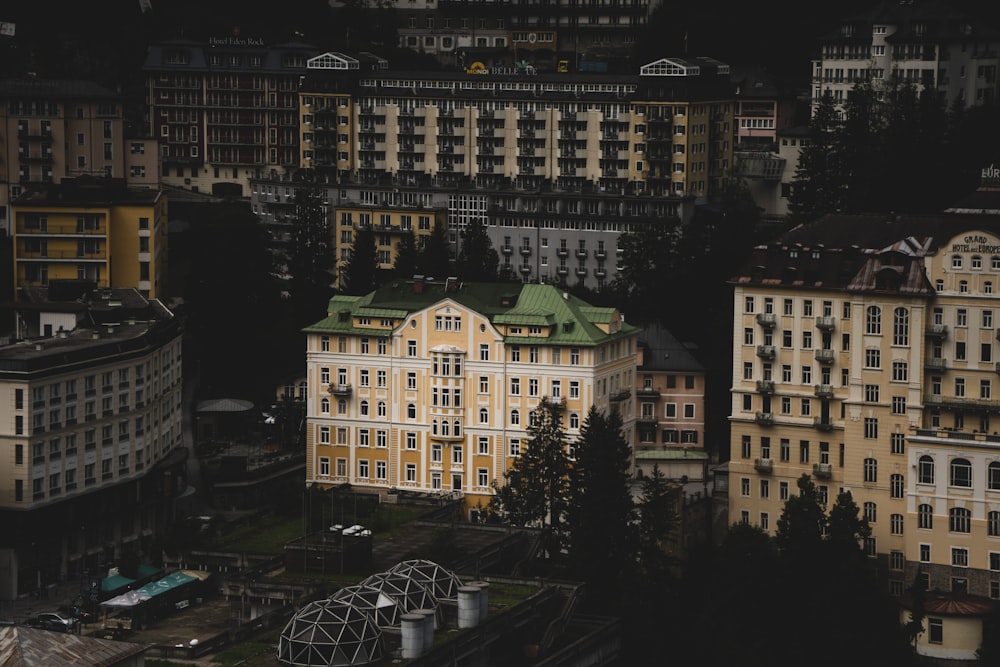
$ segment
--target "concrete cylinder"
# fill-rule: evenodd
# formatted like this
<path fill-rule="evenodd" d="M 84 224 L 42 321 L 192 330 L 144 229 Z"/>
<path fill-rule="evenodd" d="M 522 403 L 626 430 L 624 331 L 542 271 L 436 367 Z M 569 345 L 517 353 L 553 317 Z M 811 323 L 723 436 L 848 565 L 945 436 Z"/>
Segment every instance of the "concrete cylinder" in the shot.
<path fill-rule="evenodd" d="M 478 626 L 480 619 L 480 588 L 473 586 L 463 586 L 458 589 L 458 628 L 472 628 Z"/>
<path fill-rule="evenodd" d="M 424 650 L 426 651 L 433 647 L 435 630 L 437 626 L 436 619 L 436 610 L 424 608 L 415 610 L 412 613 L 421 615 L 424 619 Z"/>
<path fill-rule="evenodd" d="M 419 614 L 413 613 L 408 613 L 401 616 L 402 654 L 403 659 L 411 659 L 419 657 L 424 651 L 424 631 L 425 617 Z"/>
<path fill-rule="evenodd" d="M 470 586 L 478 587 L 480 590 L 479 603 L 480 601 L 480 623 L 485 622 L 488 616 L 489 592 L 489 583 L 484 581 L 475 581 L 468 584 Z"/>

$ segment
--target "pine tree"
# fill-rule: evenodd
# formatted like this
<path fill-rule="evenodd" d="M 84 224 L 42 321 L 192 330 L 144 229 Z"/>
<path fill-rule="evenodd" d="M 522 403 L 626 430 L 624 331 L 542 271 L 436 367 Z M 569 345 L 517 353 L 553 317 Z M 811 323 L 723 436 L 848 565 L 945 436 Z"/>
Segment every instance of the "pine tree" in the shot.
<path fill-rule="evenodd" d="M 332 288 L 335 253 L 331 226 L 323 209 L 324 191 L 308 178 L 297 186 L 295 196 L 295 210 L 287 261 L 287 271 L 289 275 L 289 291 L 296 324 L 300 328 L 323 316 L 328 301 L 333 292 Z"/>
<path fill-rule="evenodd" d="M 634 528 L 635 508 L 629 487 L 630 450 L 622 432 L 622 421 L 617 409 L 607 416 L 595 408 L 591 408 L 581 428 L 570 476 L 570 498 L 567 516 L 570 530 L 569 554 L 574 573 L 588 583 L 596 599 L 604 603 L 613 603 L 635 561 L 636 539 Z"/>
<path fill-rule="evenodd" d="M 415 233 L 411 230 L 410 232 L 402 237 L 398 243 L 396 249 L 396 255 L 393 266 L 393 273 L 395 277 L 406 279 L 412 278 L 417 272 L 417 263 L 418 257 Z"/>
<path fill-rule="evenodd" d="M 798 494 L 790 497 L 786 502 L 782 513 L 778 520 L 775 541 L 782 553 L 801 560 L 803 555 L 816 554 L 819 550 L 828 522 L 818 490 L 809 475 L 803 474 L 798 481 Z"/>
<path fill-rule="evenodd" d="M 461 232 L 462 246 L 459 254 L 457 271 L 459 277 L 463 280 L 473 282 L 492 282 L 498 279 L 499 256 L 493 247 L 485 228 L 483 224 L 475 220 L 468 224 L 465 230 Z"/>
<path fill-rule="evenodd" d="M 564 539 L 569 466 L 566 437 L 561 422 L 562 408 L 544 398 L 531 413 L 528 429 L 528 439 L 522 452 L 505 472 L 503 485 L 493 480 L 494 494 L 491 500 L 490 512 L 508 525 L 548 528 L 548 532 L 543 541 L 543 549 L 551 559 L 560 553 Z"/>
<path fill-rule="evenodd" d="M 790 215 L 796 222 L 808 222 L 840 209 L 843 205 L 846 186 L 845 168 L 839 149 L 837 112 L 832 98 L 828 93 L 823 96 L 809 124 L 809 144 L 802 149 L 796 169 L 789 204 Z"/>
<path fill-rule="evenodd" d="M 363 295 L 377 288 L 377 251 L 374 233 L 369 229 L 359 229 L 356 235 L 350 259 L 344 269 L 344 274 L 342 278 L 344 292 L 353 295 Z"/>
<path fill-rule="evenodd" d="M 421 250 L 418 259 L 418 268 L 423 275 L 430 277 L 443 278 L 453 275 L 451 264 L 450 246 L 444 226 L 440 221 L 436 221 L 432 230 Z"/>
<path fill-rule="evenodd" d="M 643 576 L 655 581 L 660 581 L 667 578 L 670 568 L 677 563 L 676 557 L 669 552 L 672 541 L 676 534 L 678 516 L 674 507 L 676 502 L 671 492 L 671 486 L 657 464 L 649 475 L 643 478 L 641 485 L 641 496 L 639 508 L 638 551 L 638 561 Z"/>

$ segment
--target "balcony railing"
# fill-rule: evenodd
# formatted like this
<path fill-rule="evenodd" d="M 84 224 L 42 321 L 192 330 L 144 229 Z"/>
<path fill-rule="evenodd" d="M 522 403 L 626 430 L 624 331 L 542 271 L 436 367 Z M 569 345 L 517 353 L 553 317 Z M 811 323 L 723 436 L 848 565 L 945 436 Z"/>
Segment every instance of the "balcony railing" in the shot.
<path fill-rule="evenodd" d="M 774 423 L 774 417 L 773 413 L 769 412 L 757 412 L 755 415 L 755 421 L 758 425 L 767 426 L 772 426 Z"/>
<path fill-rule="evenodd" d="M 625 388 L 613 393 L 608 397 L 611 402 L 618 402 L 623 401 L 627 399 L 631 396 L 631 389 Z"/>
<path fill-rule="evenodd" d="M 774 359 L 776 352 L 774 345 L 757 345 L 756 352 L 757 356 L 766 359 Z"/>
<path fill-rule="evenodd" d="M 814 393 L 817 397 L 824 398 L 829 398 L 833 396 L 833 386 L 830 384 L 818 384 L 814 386 Z"/>
<path fill-rule="evenodd" d="M 948 328 L 946 324 L 929 324 L 926 330 L 926 335 L 930 337 L 942 339 L 947 338 Z"/>
<path fill-rule="evenodd" d="M 933 357 L 925 360 L 925 368 L 933 370 L 946 370 L 947 366 L 947 362 L 945 358 Z"/>
<path fill-rule="evenodd" d="M 813 426 L 821 431 L 829 431 L 835 427 L 828 417 L 815 417 L 813 421 Z"/>
<path fill-rule="evenodd" d="M 818 362 L 828 364 L 833 363 L 835 351 L 832 349 L 824 348 L 815 350 L 815 358 Z"/>
<path fill-rule="evenodd" d="M 832 464 L 826 463 L 816 463 L 813 467 L 813 475 L 819 478 L 828 479 L 832 476 Z"/>
<path fill-rule="evenodd" d="M 757 458 L 754 462 L 754 467 L 756 471 L 769 473 L 773 471 L 773 460 L 769 458 Z"/>
<path fill-rule="evenodd" d="M 352 393 L 352 385 L 348 384 L 338 384 L 334 383 L 329 385 L 329 393 L 334 395 L 341 396 L 350 396 Z"/>
<path fill-rule="evenodd" d="M 765 393 L 769 394 L 774 392 L 775 388 L 775 384 L 773 380 L 756 380 L 756 390 L 761 393 Z"/>
<path fill-rule="evenodd" d="M 832 331 L 835 327 L 835 318 L 832 316 L 817 316 L 815 319 L 815 326 L 819 329 L 825 331 Z"/>
<path fill-rule="evenodd" d="M 776 315 L 773 313 L 758 313 L 756 316 L 756 320 L 759 325 L 763 327 L 768 329 L 773 328 L 776 324 Z"/>

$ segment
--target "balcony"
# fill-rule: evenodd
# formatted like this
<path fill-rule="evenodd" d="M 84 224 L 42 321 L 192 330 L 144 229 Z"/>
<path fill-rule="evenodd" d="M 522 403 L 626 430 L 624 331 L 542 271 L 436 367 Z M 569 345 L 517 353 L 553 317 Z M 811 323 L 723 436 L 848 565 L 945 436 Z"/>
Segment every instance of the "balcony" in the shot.
<path fill-rule="evenodd" d="M 832 384 L 818 384 L 814 386 L 814 393 L 816 397 L 823 398 L 832 398 L 834 392 Z"/>
<path fill-rule="evenodd" d="M 330 384 L 328 389 L 329 393 L 337 396 L 348 397 L 352 395 L 352 385 L 348 384 Z"/>
<path fill-rule="evenodd" d="M 835 318 L 832 316 L 817 316 L 815 319 L 815 324 L 816 328 L 825 331 L 832 331 L 835 327 Z"/>
<path fill-rule="evenodd" d="M 769 473 L 773 472 L 773 459 L 767 458 L 757 458 L 754 462 L 754 467 L 756 471 L 765 473 Z"/>
<path fill-rule="evenodd" d="M 925 333 L 929 337 L 941 340 L 947 338 L 948 328 L 946 324 L 929 324 Z"/>
<path fill-rule="evenodd" d="M 770 394 L 774 392 L 775 388 L 775 382 L 772 380 L 756 380 L 756 388 L 757 392 L 761 393 Z"/>
<path fill-rule="evenodd" d="M 934 370 L 943 371 L 947 369 L 947 363 L 946 359 L 937 357 L 933 357 L 925 360 L 925 368 L 929 370 Z"/>
<path fill-rule="evenodd" d="M 819 362 L 825 364 L 829 364 L 833 363 L 835 353 L 834 349 L 824 348 L 815 350 L 815 359 Z"/>
<path fill-rule="evenodd" d="M 575 251 L 576 258 L 583 260 L 586 259 L 588 255 L 588 251 L 584 248 L 580 248 Z"/>
<path fill-rule="evenodd" d="M 502 254 L 507 255 L 512 255 L 513 251 L 513 246 L 509 245 L 503 245 L 502 247 L 501 245 L 501 250 Z"/>
<path fill-rule="evenodd" d="M 776 323 L 776 315 L 773 313 L 758 313 L 756 316 L 756 322 L 761 326 L 767 329 L 771 329 L 775 327 Z"/>
<path fill-rule="evenodd" d="M 774 345 L 757 345 L 756 352 L 757 356 L 763 359 L 775 359 L 776 350 Z"/>
<path fill-rule="evenodd" d="M 566 276 L 569 272 L 569 268 L 564 266 L 561 266 L 557 268 L 557 273 L 562 276 Z"/>
<path fill-rule="evenodd" d="M 814 417 L 813 422 L 813 426 L 817 429 L 821 431 L 830 431 L 834 428 L 834 424 L 830 421 L 829 417 Z"/>
<path fill-rule="evenodd" d="M 756 412 L 755 415 L 755 421 L 758 425 L 765 426 L 774 426 L 774 414 L 770 412 Z"/>
<path fill-rule="evenodd" d="M 557 256 L 561 258 L 567 258 L 569 254 L 569 249 L 564 247 L 559 247 L 556 251 Z"/>
<path fill-rule="evenodd" d="M 656 416 L 652 414 L 641 414 L 636 419 L 637 423 L 642 426 L 655 426 L 658 422 Z"/>
<path fill-rule="evenodd" d="M 529 265 L 523 264 L 519 267 L 519 271 L 524 274 L 530 274 L 533 268 Z"/>
<path fill-rule="evenodd" d="M 597 279 L 605 279 L 607 275 L 606 269 L 602 268 L 594 268 L 594 274 Z"/>
<path fill-rule="evenodd" d="M 586 278 L 588 271 L 586 267 L 576 267 L 575 272 L 576 276 L 582 279 Z"/>
<path fill-rule="evenodd" d="M 595 251 L 594 255 L 596 260 L 602 261 L 606 259 L 607 255 L 606 250 L 600 248 Z"/>
<path fill-rule="evenodd" d="M 614 402 L 620 402 L 628 399 L 631 395 L 631 389 L 626 388 L 613 393 L 609 397 L 609 401 Z"/>
<path fill-rule="evenodd" d="M 830 479 L 832 475 L 832 464 L 826 463 L 816 463 L 813 467 L 813 475 L 818 478 L 826 479 Z"/>
<path fill-rule="evenodd" d="M 651 386 L 644 386 L 637 389 L 636 392 L 637 396 L 646 397 L 659 397 L 661 393 L 659 387 Z"/>
<path fill-rule="evenodd" d="M 519 251 L 520 255 L 526 257 L 530 256 L 532 253 L 532 248 L 529 246 L 520 246 Z"/>

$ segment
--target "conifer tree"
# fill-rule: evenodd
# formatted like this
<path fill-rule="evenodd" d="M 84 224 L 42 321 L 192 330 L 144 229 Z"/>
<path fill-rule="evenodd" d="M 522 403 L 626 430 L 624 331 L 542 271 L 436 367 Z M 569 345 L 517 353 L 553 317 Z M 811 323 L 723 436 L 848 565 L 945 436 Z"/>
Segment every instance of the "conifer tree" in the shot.
<path fill-rule="evenodd" d="M 840 209 L 843 205 L 846 186 L 846 174 L 838 140 L 838 125 L 837 113 L 832 97 L 827 92 L 822 98 L 809 124 L 809 144 L 802 149 L 796 169 L 789 204 L 790 215 L 796 222 L 808 222 Z"/>

